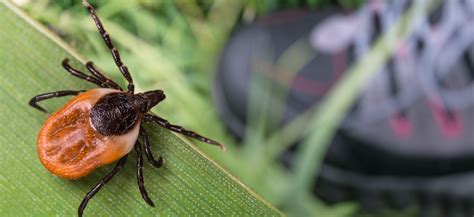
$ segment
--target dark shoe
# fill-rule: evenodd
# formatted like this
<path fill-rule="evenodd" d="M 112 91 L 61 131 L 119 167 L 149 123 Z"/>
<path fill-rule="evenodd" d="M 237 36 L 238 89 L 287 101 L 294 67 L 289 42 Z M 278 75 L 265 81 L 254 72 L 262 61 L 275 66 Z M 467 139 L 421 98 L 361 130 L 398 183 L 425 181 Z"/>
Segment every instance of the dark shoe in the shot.
<path fill-rule="evenodd" d="M 396 51 L 388 63 L 368 84 L 357 103 L 340 128 L 329 149 L 314 189 L 315 193 L 324 199 L 335 202 L 357 200 L 370 210 L 419 206 L 423 215 L 430 216 L 438 210 L 443 216 L 474 215 L 474 34 L 471 40 L 460 35 L 469 35 L 470 20 L 461 23 L 452 30 L 443 26 L 449 14 L 448 5 L 464 4 L 463 13 L 474 15 L 473 4 L 460 1 L 445 1 L 430 17 L 427 32 L 420 29 Z M 215 83 L 216 100 L 223 119 L 231 131 L 238 137 L 244 137 L 251 78 L 256 75 L 264 77 L 276 88 L 283 86 L 289 90 L 283 115 L 274 118 L 273 122 L 284 124 L 319 102 L 348 67 L 367 51 L 387 25 L 408 8 L 411 1 L 394 1 L 388 4 L 378 3 L 368 5 L 352 13 L 339 9 L 329 9 L 318 11 L 287 11 L 266 16 L 236 32 L 228 43 L 221 56 Z M 313 57 L 296 71 L 291 83 L 282 81 L 281 57 L 291 50 Z M 447 34 L 449 39 L 440 44 L 435 41 L 436 34 Z M 462 48 L 460 55 L 451 55 L 456 52 L 455 44 Z M 292 149 L 286 155 L 291 163 Z"/>

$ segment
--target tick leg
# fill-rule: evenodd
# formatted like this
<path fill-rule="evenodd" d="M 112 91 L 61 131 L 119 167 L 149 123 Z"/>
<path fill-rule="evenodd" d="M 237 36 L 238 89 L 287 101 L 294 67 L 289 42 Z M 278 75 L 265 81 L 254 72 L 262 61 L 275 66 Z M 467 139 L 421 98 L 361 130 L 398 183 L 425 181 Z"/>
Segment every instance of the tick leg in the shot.
<path fill-rule="evenodd" d="M 122 88 L 114 81 L 105 76 L 100 70 L 95 67 L 93 62 L 91 61 L 87 62 L 86 65 L 87 68 L 91 73 L 93 75 L 97 78 L 103 83 L 110 87 L 118 90 L 122 90 Z"/>
<path fill-rule="evenodd" d="M 49 99 L 59 97 L 72 95 L 76 95 L 80 93 L 81 92 L 85 92 L 85 90 L 76 91 L 74 90 L 66 90 L 62 91 L 59 91 L 47 93 L 40 94 L 30 99 L 29 104 L 31 106 L 37 109 L 46 113 L 48 112 L 43 108 L 36 103 L 47 99 Z"/>
<path fill-rule="evenodd" d="M 222 150 L 226 151 L 226 147 L 218 142 L 208 138 L 202 136 L 195 132 L 186 129 L 180 126 L 171 124 L 166 120 L 158 116 L 150 114 L 146 114 L 144 117 L 146 121 L 150 122 L 154 122 L 163 127 L 167 129 L 184 135 L 201 141 L 209 144 L 219 146 Z"/>
<path fill-rule="evenodd" d="M 154 156 L 153 156 L 149 142 L 148 135 L 145 129 L 141 126 L 140 131 L 141 137 L 142 135 L 145 151 L 145 153 L 149 162 L 154 166 L 157 168 L 160 168 L 164 162 L 164 159 L 160 156 L 158 160 L 155 160 Z"/>
<path fill-rule="evenodd" d="M 82 72 L 76 69 L 72 68 L 69 64 L 69 58 L 68 60 L 67 58 L 62 61 L 62 65 L 64 69 L 74 76 L 85 80 L 95 84 L 101 87 L 107 87 L 106 85 L 96 78 L 92 76 L 89 76 Z"/>
<path fill-rule="evenodd" d="M 82 201 L 78 209 L 78 213 L 79 217 L 83 216 L 83 212 L 87 205 L 90 199 L 106 184 L 110 181 L 117 172 L 121 170 L 127 161 L 128 155 L 124 155 L 117 163 L 112 171 L 99 181 L 99 183 L 94 186 L 91 191 L 88 192 Z"/>
<path fill-rule="evenodd" d="M 114 46 L 110 37 L 110 36 L 103 26 L 92 5 L 91 6 L 87 0 L 83 0 L 82 2 L 85 7 L 87 8 L 90 13 L 93 20 L 105 43 L 111 52 L 113 58 L 117 66 L 122 74 L 128 82 L 128 90 L 130 93 L 134 93 L 134 87 L 133 80 L 130 74 L 126 65 L 124 65 L 121 59 L 119 52 Z"/>
<path fill-rule="evenodd" d="M 155 206 L 153 202 L 149 197 L 144 185 L 143 169 L 143 156 L 142 151 L 141 144 L 137 141 L 134 148 L 137 154 L 137 162 L 136 169 L 137 183 L 142 197 L 149 205 L 153 207 Z"/>

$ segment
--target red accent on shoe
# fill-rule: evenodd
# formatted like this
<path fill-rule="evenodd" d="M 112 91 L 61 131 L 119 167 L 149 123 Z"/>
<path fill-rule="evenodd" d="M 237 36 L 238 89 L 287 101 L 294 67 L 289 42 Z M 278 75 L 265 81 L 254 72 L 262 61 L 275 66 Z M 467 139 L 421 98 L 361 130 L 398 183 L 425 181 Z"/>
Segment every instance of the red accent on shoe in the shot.
<path fill-rule="evenodd" d="M 438 99 L 434 98 L 435 99 L 431 98 L 428 103 L 433 115 L 436 122 L 444 136 L 448 138 L 459 138 L 463 133 L 463 124 L 460 118 L 458 113 L 452 110 L 452 114 L 448 114 L 447 112 Z"/>
<path fill-rule="evenodd" d="M 394 132 L 396 136 L 404 139 L 409 138 L 412 134 L 413 130 L 413 126 L 411 122 L 404 116 L 400 114 L 395 114 L 397 115 L 392 116 L 389 121 L 392 131 Z"/>

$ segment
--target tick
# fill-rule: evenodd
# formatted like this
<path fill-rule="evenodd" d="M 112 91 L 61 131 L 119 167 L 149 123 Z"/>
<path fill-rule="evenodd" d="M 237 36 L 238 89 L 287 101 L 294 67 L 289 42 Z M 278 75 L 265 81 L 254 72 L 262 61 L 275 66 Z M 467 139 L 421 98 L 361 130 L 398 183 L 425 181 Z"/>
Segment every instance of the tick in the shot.
<path fill-rule="evenodd" d="M 65 90 L 41 94 L 34 97 L 29 101 L 29 105 L 41 111 L 47 111 L 36 103 L 56 97 L 75 96 L 63 107 L 50 116 L 40 130 L 37 141 L 37 149 L 40 161 L 54 175 L 67 179 L 77 179 L 87 175 L 97 168 L 118 161 L 113 170 L 103 178 L 85 196 L 78 209 L 78 215 L 82 216 L 84 209 L 91 198 L 122 169 L 126 162 L 130 151 L 134 148 L 137 154 L 136 173 L 138 186 L 142 197 L 150 206 L 154 206 L 145 189 L 142 169 L 143 165 L 143 149 L 149 162 L 158 169 L 165 162 L 161 156 L 157 159 L 153 156 L 146 131 L 142 124 L 146 122 L 153 122 L 164 128 L 221 148 L 225 151 L 225 146 L 215 141 L 202 136 L 193 131 L 187 130 L 180 126 L 172 124 L 157 115 L 150 113 L 150 109 L 166 98 L 163 90 L 155 90 L 134 94 L 134 83 L 127 67 L 123 63 L 118 51 L 114 46 L 109 35 L 102 24 L 94 9 L 87 0 L 83 0 L 83 4 L 88 10 L 106 45 L 110 50 L 113 58 L 119 70 L 128 82 L 127 91 L 123 90 L 116 82 L 110 79 L 97 69 L 92 62 L 87 62 L 86 67 L 91 74 L 90 76 L 70 66 L 67 59 L 63 60 L 62 65 L 66 71 L 75 76 L 97 85 L 101 87 L 85 91 Z M 139 135 L 142 139 L 143 145 L 138 140 Z"/>

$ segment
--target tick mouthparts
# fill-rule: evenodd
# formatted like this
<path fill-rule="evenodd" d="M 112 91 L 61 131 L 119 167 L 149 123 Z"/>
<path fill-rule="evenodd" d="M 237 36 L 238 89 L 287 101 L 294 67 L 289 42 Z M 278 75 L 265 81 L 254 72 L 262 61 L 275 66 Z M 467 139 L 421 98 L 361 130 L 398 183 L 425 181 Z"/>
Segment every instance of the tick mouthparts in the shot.
<path fill-rule="evenodd" d="M 145 113 L 149 111 L 149 110 L 160 102 L 164 100 L 166 97 L 163 91 L 161 90 L 152 90 L 154 91 L 149 91 L 142 93 L 137 94 L 133 96 L 135 101 L 136 106 L 140 112 Z"/>

